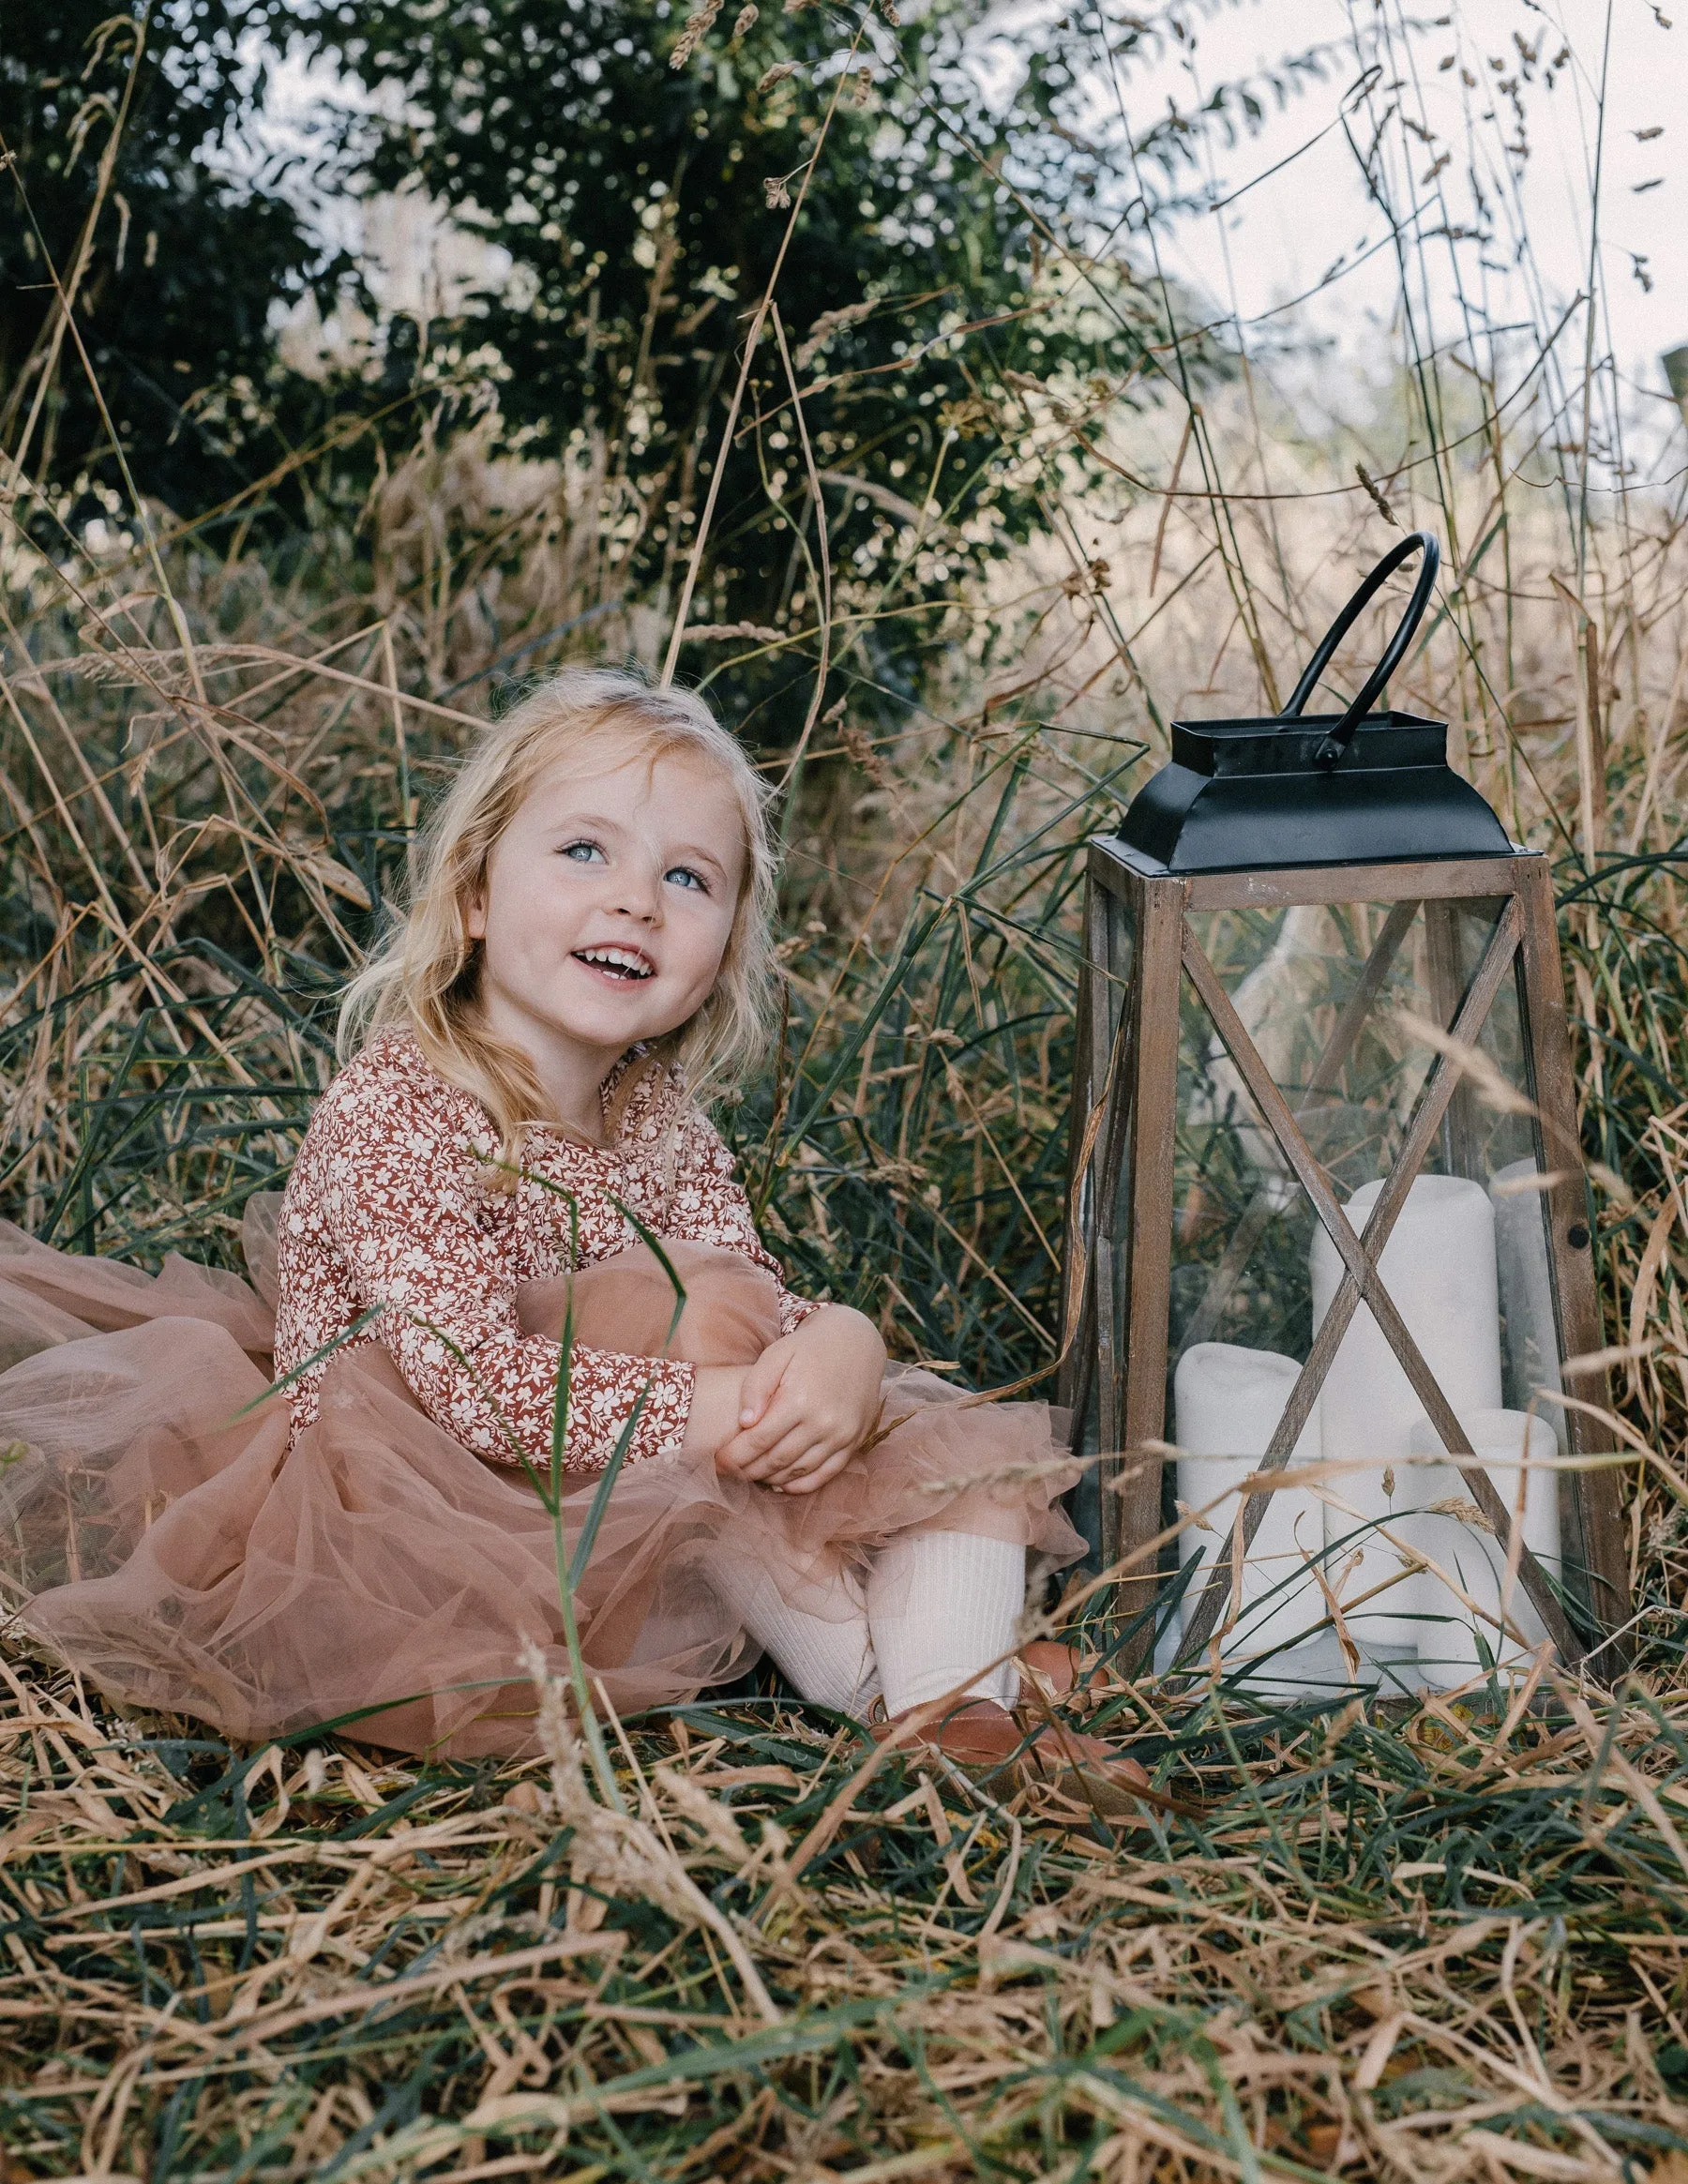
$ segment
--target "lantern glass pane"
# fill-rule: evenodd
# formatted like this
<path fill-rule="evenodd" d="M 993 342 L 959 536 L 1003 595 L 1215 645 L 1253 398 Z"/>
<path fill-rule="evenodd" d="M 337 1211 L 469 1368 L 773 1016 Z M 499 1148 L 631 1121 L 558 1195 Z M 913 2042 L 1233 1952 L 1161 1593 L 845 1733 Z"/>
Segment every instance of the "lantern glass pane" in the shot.
<path fill-rule="evenodd" d="M 1352 1636 L 1378 1671 L 1407 1683 L 1460 1684 L 1493 1662 L 1516 1662 L 1542 1632 L 1492 1533 L 1471 1524 L 1472 1494 L 1427 1420 L 1425 1403 L 1364 1305 L 1320 1347 L 1333 1353 L 1290 1458 L 1296 1469 L 1324 1464 L 1323 1483 L 1274 1493 L 1230 1602 L 1242 1613 L 1225 1645 L 1230 1658 L 1311 1642 L 1306 1661 L 1328 1658 L 1335 1641 L 1314 1636 L 1329 1609 L 1306 1560 L 1321 1557 Z M 1559 1412 L 1535 1392 L 1558 1387 L 1558 1350 L 1523 1018 L 1515 970 L 1506 969 L 1480 1029 L 1468 1024 L 1456 1090 L 1428 1137 L 1379 1271 L 1434 1378 L 1503 1496 L 1530 1498 L 1526 1537 L 1546 1561 L 1558 1558 L 1556 1476 L 1532 1461 L 1558 1453 Z M 1416 1130 L 1435 1065 L 1500 927 L 1500 900 L 1393 905 L 1366 902 L 1194 913 L 1189 922 L 1255 1049 L 1357 1234 Z M 1268 1117 L 1188 980 L 1180 1031 L 1168 1362 L 1168 1437 L 1181 1448 L 1179 1499 L 1198 1509 L 1262 1456 L 1343 1283 L 1344 1266 Z M 1181 1552 L 1213 1554 L 1233 1514 L 1234 1499 L 1184 1531 Z"/>

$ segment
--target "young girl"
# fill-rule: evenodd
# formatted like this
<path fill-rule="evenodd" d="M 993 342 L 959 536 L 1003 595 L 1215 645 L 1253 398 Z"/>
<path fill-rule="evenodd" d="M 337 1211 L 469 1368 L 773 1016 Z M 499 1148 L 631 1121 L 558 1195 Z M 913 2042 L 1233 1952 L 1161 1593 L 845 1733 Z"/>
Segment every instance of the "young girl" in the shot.
<path fill-rule="evenodd" d="M 350 988 L 340 1023 L 346 1063 L 317 1107 L 270 1235 L 263 1205 L 248 1209 L 247 1255 L 257 1288 L 173 1258 L 158 1277 L 0 1236 L 0 1342 L 25 1359 L 0 1377 L 0 1443 L 23 1444 L 0 1488 L 23 1625 L 117 1696 L 197 1715 L 250 1740 L 357 1714 L 351 1732 L 384 1746 L 468 1755 L 526 1749 L 535 1704 L 515 1665 L 528 1638 L 562 1659 L 552 1522 L 530 1477 L 550 1467 L 564 1316 L 572 1299 L 574 1339 L 562 1459 L 570 1550 L 607 1464 L 625 1452 L 576 1601 L 587 1664 L 619 1710 L 689 1699 L 767 1651 L 804 1696 L 862 1719 L 956 1702 L 938 1736 L 961 1756 L 1002 1757 L 1020 1742 L 1014 1649 L 1028 1578 L 1075 1560 L 1082 1546 L 1054 1498 L 1068 1483 L 1044 1406 L 972 1403 L 927 1373 L 890 1367 L 875 1327 L 850 1307 L 803 1301 L 785 1288 L 703 1104 L 751 1069 L 763 1048 L 777 977 L 770 926 L 775 876 L 759 777 L 699 698 L 610 671 L 560 673 L 483 737 L 425 832 L 409 914 Z"/>

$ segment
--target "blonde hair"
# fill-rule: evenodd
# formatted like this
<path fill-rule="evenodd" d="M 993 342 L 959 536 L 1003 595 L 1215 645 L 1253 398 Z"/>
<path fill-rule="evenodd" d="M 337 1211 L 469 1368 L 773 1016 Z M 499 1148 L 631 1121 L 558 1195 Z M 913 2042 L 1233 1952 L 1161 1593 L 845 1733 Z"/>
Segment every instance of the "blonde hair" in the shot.
<path fill-rule="evenodd" d="M 586 776 L 636 759 L 679 754 L 707 761 L 732 788 L 743 824 L 746 856 L 739 897 L 717 980 L 693 1017 L 656 1045 L 654 1059 L 678 1064 L 691 1098 L 699 1102 L 757 1066 L 770 1042 L 779 973 L 773 942 L 776 863 L 767 821 L 768 791 L 739 745 L 697 694 L 678 688 L 653 688 L 632 671 L 574 667 L 551 676 L 481 736 L 418 836 L 407 911 L 350 984 L 339 1013 L 338 1047 L 342 1062 L 390 1030 L 409 1030 L 435 1072 L 485 1105 L 501 1134 L 497 1158 L 506 1173 L 518 1164 L 524 1127 L 548 1119 L 546 1099 L 527 1056 L 476 1021 L 481 947 L 466 934 L 467 907 L 485 886 L 490 851 L 542 774 L 561 761 Z"/>

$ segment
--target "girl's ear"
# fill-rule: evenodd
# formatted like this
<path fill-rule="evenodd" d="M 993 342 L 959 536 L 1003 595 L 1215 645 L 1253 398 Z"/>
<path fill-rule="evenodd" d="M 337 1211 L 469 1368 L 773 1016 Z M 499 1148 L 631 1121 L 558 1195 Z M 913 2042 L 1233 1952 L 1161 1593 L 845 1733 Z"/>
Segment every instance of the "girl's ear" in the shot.
<path fill-rule="evenodd" d="M 466 939 L 470 941 L 484 941 L 487 927 L 486 911 L 486 896 L 484 888 L 471 895 L 463 904 L 462 927 Z"/>

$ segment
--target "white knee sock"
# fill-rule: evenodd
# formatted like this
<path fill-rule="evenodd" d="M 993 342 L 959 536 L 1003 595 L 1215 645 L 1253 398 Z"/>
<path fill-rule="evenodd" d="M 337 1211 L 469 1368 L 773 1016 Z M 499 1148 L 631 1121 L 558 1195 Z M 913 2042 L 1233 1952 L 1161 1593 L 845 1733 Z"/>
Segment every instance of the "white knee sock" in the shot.
<path fill-rule="evenodd" d="M 838 1619 L 822 1617 L 791 1606 L 766 1573 L 733 1559 L 712 1571 L 713 1583 L 801 1696 L 862 1720 L 881 1690 L 867 1617 L 859 1594 L 841 1574 L 836 1582 Z"/>
<path fill-rule="evenodd" d="M 877 1557 L 867 1587 L 867 1612 L 887 1710 L 892 1716 L 957 1690 L 1011 1709 L 1017 1697 L 1019 1678 L 1011 1660 L 981 1675 L 976 1672 L 1014 1649 L 1026 1592 L 1025 1548 L 985 1537 L 949 1532 L 921 1532 L 893 1538 Z"/>

